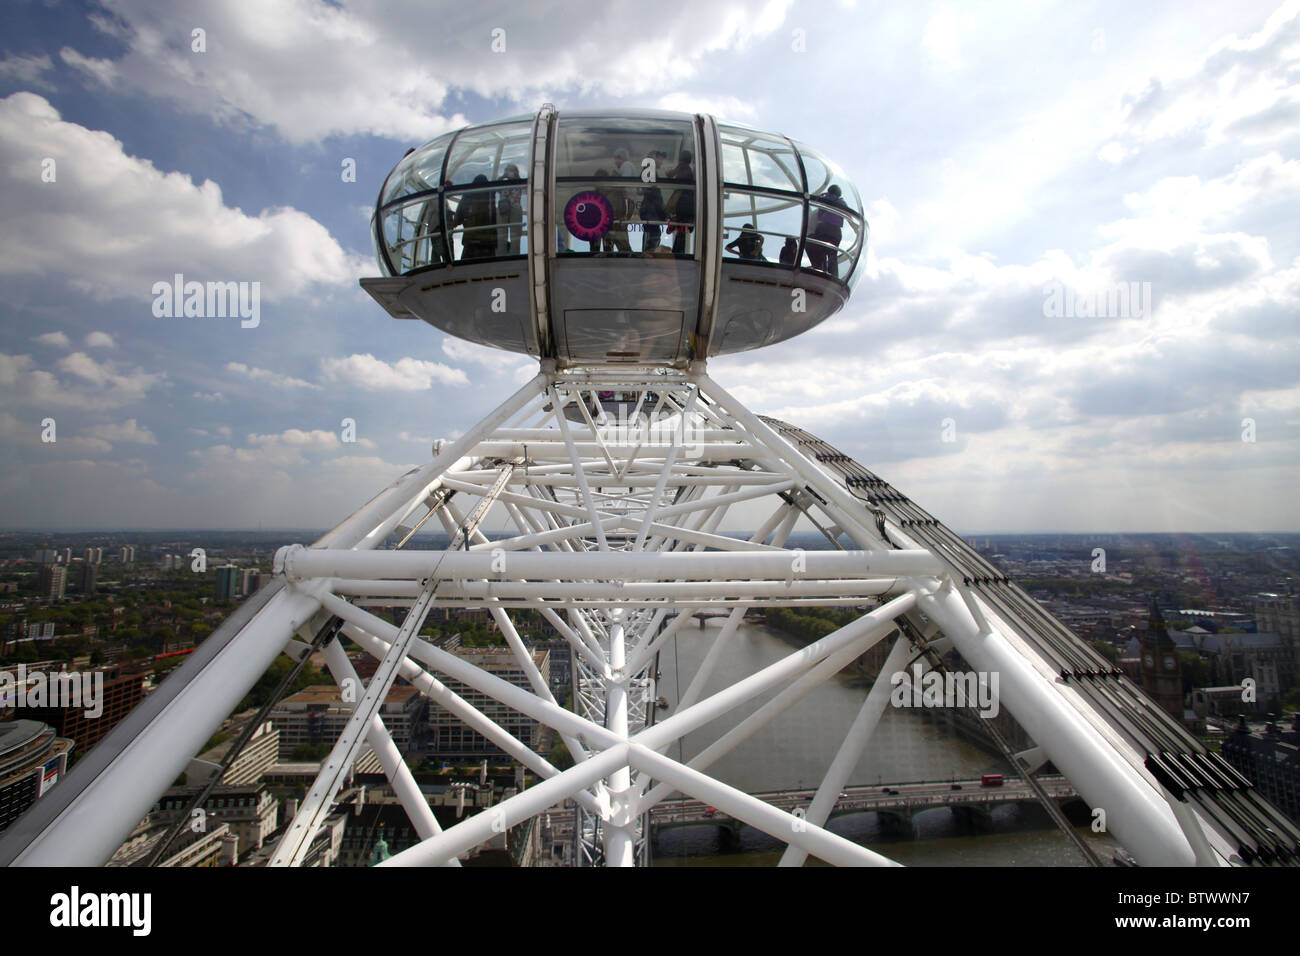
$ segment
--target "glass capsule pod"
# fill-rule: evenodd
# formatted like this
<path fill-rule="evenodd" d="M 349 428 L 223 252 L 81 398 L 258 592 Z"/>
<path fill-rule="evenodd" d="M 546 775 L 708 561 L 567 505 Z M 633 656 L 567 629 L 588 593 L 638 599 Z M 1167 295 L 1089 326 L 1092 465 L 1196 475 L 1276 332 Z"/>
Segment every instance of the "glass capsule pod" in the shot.
<path fill-rule="evenodd" d="M 718 121 L 709 115 L 656 111 L 562 111 L 545 106 L 538 114 L 462 128 L 408 152 L 384 181 L 371 226 L 382 277 L 361 280 L 363 287 L 395 317 L 424 320 L 452 336 L 569 365 L 685 366 L 692 360 L 745 351 L 788 339 L 816 325 L 842 308 L 857 280 L 868 231 L 858 190 L 837 165 L 811 148 L 781 135 Z"/>

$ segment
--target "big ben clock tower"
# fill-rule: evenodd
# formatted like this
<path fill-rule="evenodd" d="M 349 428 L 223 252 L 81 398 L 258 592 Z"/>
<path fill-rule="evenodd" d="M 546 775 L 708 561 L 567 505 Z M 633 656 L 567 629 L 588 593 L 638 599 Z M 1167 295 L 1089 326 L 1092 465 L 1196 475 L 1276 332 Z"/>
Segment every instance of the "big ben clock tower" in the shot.
<path fill-rule="evenodd" d="M 1180 662 L 1175 642 L 1169 636 L 1166 625 L 1153 599 L 1147 630 L 1140 643 L 1142 685 L 1146 693 L 1164 709 L 1179 721 L 1183 719 L 1183 686 Z"/>

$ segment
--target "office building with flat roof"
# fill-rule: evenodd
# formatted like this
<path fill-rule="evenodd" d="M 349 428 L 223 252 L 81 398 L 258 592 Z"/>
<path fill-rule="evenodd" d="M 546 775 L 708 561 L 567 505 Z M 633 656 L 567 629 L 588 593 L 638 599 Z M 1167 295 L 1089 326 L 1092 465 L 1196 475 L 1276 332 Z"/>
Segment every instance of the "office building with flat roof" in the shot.
<path fill-rule="evenodd" d="M 437 757 L 483 756 L 488 757 L 503 756 L 503 751 L 435 702 L 430 702 L 427 723 L 431 732 L 433 755 Z M 447 675 L 440 675 L 440 680 L 450 689 L 515 737 L 528 748 L 535 750 L 541 745 L 540 727 L 538 722 Z M 456 656 L 485 670 L 499 678 L 531 691 L 531 685 L 523 668 L 509 648 L 462 648 L 452 651 Z M 549 672 L 549 651 L 543 648 L 532 650 L 533 662 L 544 676 Z"/>
<path fill-rule="evenodd" d="M 343 730 L 352 713 L 352 704 L 343 704 L 338 687 L 330 685 L 313 685 L 283 700 L 271 711 L 270 718 L 279 732 L 279 754 L 281 761 L 290 760 L 295 749 L 302 745 L 333 745 Z M 417 724 L 423 716 L 426 701 L 416 688 L 408 686 L 392 687 L 380 709 L 380 716 L 399 749 L 404 752 L 409 748 Z M 356 696 L 359 701 L 364 691 L 359 688 Z"/>
<path fill-rule="evenodd" d="M 103 675 L 97 714 L 88 716 L 84 703 L 55 707 L 27 708 L 25 712 L 33 718 L 50 724 L 60 736 L 75 741 L 78 754 L 84 754 L 90 750 L 143 699 L 145 681 L 150 669 L 150 662 L 123 662 L 83 672 L 83 676 Z M 33 667 L 29 666 L 27 672 L 32 673 Z"/>
<path fill-rule="evenodd" d="M 66 771 L 68 755 L 72 746 L 72 741 L 58 737 L 52 727 L 37 720 L 23 719 L 0 722 L 0 831 L 4 830 L 60 779 Z"/>

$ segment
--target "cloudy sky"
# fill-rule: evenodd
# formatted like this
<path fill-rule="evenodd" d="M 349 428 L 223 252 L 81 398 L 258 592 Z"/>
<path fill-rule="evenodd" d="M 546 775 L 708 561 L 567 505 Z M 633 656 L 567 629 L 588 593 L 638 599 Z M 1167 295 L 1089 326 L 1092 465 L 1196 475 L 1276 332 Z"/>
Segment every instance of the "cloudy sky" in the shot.
<path fill-rule="evenodd" d="M 68 3 L 10 0 L 0 53 L 0 528 L 328 527 L 492 408 L 529 370 L 517 356 L 469 347 L 421 323 L 393 321 L 356 284 L 375 273 L 367 224 L 380 183 L 405 150 L 451 128 L 537 109 L 618 106 L 698 110 L 794 136 L 834 158 L 859 185 L 872 226 L 868 271 L 842 314 L 787 344 L 710 363 L 713 377 L 759 412 L 781 416 L 829 439 L 962 532 L 1300 530 L 1300 4 L 703 2 L 442 4 L 395 0 Z M 174 276 L 261 283 L 260 321 L 155 317 L 152 286 Z M 1052 295 L 1104 296 L 1122 283 L 1149 283 L 1151 308 L 1131 314 L 1051 314 Z M 339 443 L 341 419 L 355 419 L 358 442 Z M 505 52 L 491 51 L 493 29 L 504 29 Z M 45 419 L 55 420 L 56 442 L 41 441 Z"/>

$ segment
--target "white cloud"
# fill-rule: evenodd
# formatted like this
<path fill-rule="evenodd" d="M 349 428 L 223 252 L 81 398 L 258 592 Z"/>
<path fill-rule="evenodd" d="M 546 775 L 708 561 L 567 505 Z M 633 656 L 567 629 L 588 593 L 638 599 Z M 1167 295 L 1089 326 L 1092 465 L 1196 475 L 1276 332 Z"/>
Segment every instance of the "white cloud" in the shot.
<path fill-rule="evenodd" d="M 61 56 L 96 82 L 173 101 L 183 109 L 238 124 L 251 122 L 275 126 L 285 138 L 297 143 L 319 140 L 333 134 L 372 133 L 414 142 L 466 124 L 462 115 L 446 116 L 448 94 L 461 89 L 489 98 L 507 98 L 533 108 L 545 96 L 561 90 L 579 90 L 617 97 L 652 94 L 694 80 L 706 55 L 742 47 L 780 27 L 791 0 L 769 0 L 762 8 L 737 0 L 700 4 L 685 0 L 660 0 L 647 22 L 647 9 L 630 4 L 605 4 L 585 10 L 578 22 L 568 4 L 538 1 L 496 9 L 408 3 L 395 7 L 379 0 L 360 0 L 345 7 L 292 0 L 262 0 L 257 4 L 211 4 L 200 12 L 161 0 L 144 0 L 90 20 L 125 46 L 127 53 L 111 62 L 89 59 L 66 47 Z M 207 32 L 209 52 L 198 56 L 190 51 L 190 31 L 200 19 Z M 494 54 L 492 30 L 504 29 L 505 50 Z M 438 38 L 433 56 L 428 44 Z"/>
<path fill-rule="evenodd" d="M 71 347 L 71 343 L 67 335 L 61 331 L 55 331 L 35 337 L 34 341 L 44 344 L 66 349 Z"/>
<path fill-rule="evenodd" d="M 701 95 L 686 91 L 677 91 L 660 97 L 656 104 L 659 109 L 695 113 L 700 112 L 710 114 L 720 119 L 741 122 L 749 122 L 755 118 L 759 112 L 757 104 L 753 101 L 727 95 Z"/>
<path fill-rule="evenodd" d="M 519 354 L 501 349 L 485 346 L 452 336 L 445 335 L 442 342 L 442 351 L 452 361 L 460 363 L 472 362 L 494 370 L 501 370 L 514 367 L 520 360 Z"/>
<path fill-rule="evenodd" d="M 282 432 L 271 434 L 248 434 L 248 443 L 255 446 L 272 447 L 281 445 L 302 448 L 337 448 L 340 443 L 338 437 L 332 432 L 321 430 L 304 431 L 299 429 L 288 429 Z"/>
<path fill-rule="evenodd" d="M 114 362 L 98 362 L 81 351 L 62 357 L 54 367 L 66 376 L 61 378 L 53 373 L 37 367 L 30 356 L 0 354 L 0 387 L 12 390 L 5 400 L 10 403 L 38 407 L 78 407 L 90 410 L 109 409 L 141 400 L 153 388 L 165 380 L 165 374 L 146 372 L 137 366 L 133 368 Z"/>
<path fill-rule="evenodd" d="M 9 355 L 0 353 L 0 386 L 9 386 L 17 383 L 23 375 L 29 371 L 33 364 L 30 356 L 22 355 Z"/>
<path fill-rule="evenodd" d="M 343 456 L 327 460 L 322 463 L 323 467 L 344 471 L 357 471 L 363 477 L 369 476 L 376 481 L 382 480 L 389 476 L 403 473 L 416 466 L 412 464 L 393 464 L 375 456 L 357 456 Z"/>
<path fill-rule="evenodd" d="M 111 376 L 107 366 L 102 365 L 83 352 L 75 352 L 58 361 L 60 370 L 73 374 L 95 385 L 105 385 Z"/>
<path fill-rule="evenodd" d="M 110 87 L 114 86 L 118 77 L 116 65 L 110 59 L 86 57 L 71 47 L 63 47 L 60 51 L 60 58 L 69 66 L 85 74 L 93 81 L 103 86 Z"/>
<path fill-rule="evenodd" d="M 87 348 L 106 348 L 110 349 L 115 348 L 115 343 L 111 336 L 101 331 L 94 331 L 86 335 L 84 342 Z"/>
<path fill-rule="evenodd" d="M 17 80 L 29 86 L 47 88 L 51 85 L 45 80 L 43 74 L 52 68 L 52 62 L 49 56 L 44 54 L 38 56 L 13 54 L 6 56 L 4 60 L 0 60 L 0 78 Z"/>
<path fill-rule="evenodd" d="M 368 353 L 321 360 L 322 369 L 326 379 L 376 391 L 419 391 L 432 388 L 435 384 L 448 385 L 468 385 L 468 379 L 464 372 L 440 363 L 405 357 L 393 363 L 388 363 Z"/>
<path fill-rule="evenodd" d="M 1115 135 L 1137 146 L 1191 136 L 1210 144 L 1274 142 L 1294 137 L 1300 125 L 1300 73 L 1294 68 L 1300 40 L 1300 4 L 1288 2 L 1278 7 L 1261 28 L 1243 40 L 1234 33 L 1214 44 L 1204 56 L 1149 79 L 1125 96 Z"/>
<path fill-rule="evenodd" d="M 221 444 L 189 452 L 200 472 L 229 474 L 241 470 L 251 476 L 275 473 L 287 477 L 286 469 L 303 466 L 309 461 L 307 456 L 339 451 L 342 445 L 332 431 L 288 429 L 278 433 L 248 434 L 245 447 L 234 447 L 228 444 Z M 218 432 L 228 436 L 229 429 L 217 428 Z"/>
<path fill-rule="evenodd" d="M 120 442 L 150 445 L 154 445 L 158 443 L 155 435 L 146 427 L 139 425 L 135 418 L 131 418 L 120 424 L 106 424 L 92 427 L 87 430 L 90 435 L 108 442 Z"/>
<path fill-rule="evenodd" d="M 267 370 L 248 366 L 242 363 L 230 362 L 224 367 L 227 371 L 244 376 L 254 381 L 265 382 L 279 388 L 301 388 L 318 391 L 321 387 L 307 381 Z"/>
<path fill-rule="evenodd" d="M 364 258 L 347 255 L 322 224 L 293 208 L 266 209 L 254 217 L 224 204 L 220 187 L 210 180 L 198 185 L 181 172 L 163 173 L 146 160 L 128 155 L 113 136 L 64 121 L 45 99 L 22 91 L 0 101 L 0 214 L 7 226 L 0 235 L 0 275 L 65 275 L 72 286 L 102 301 L 117 298 L 139 299 L 146 317 L 155 281 L 171 281 L 175 272 L 200 281 L 260 281 L 264 297 L 290 296 L 350 287 L 354 278 L 370 270 Z M 55 161 L 56 182 L 33 185 L 33 174 L 47 157 Z M 78 262 L 76 271 L 62 268 L 67 261 Z"/>

